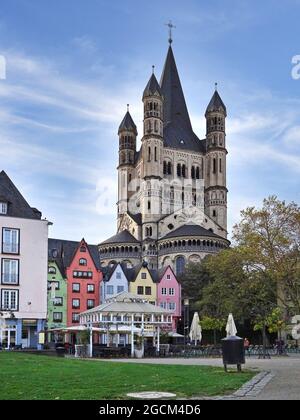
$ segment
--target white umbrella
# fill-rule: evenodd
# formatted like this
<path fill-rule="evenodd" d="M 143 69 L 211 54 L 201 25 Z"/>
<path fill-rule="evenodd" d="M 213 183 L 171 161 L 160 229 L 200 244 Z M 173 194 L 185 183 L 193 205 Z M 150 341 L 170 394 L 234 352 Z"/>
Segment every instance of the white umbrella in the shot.
<path fill-rule="evenodd" d="M 195 345 L 197 345 L 197 341 L 201 342 L 202 338 L 202 329 L 200 323 L 198 312 L 195 312 L 193 318 L 191 326 L 189 335 L 190 339 L 195 341 Z"/>
<path fill-rule="evenodd" d="M 226 329 L 227 337 L 232 336 L 236 336 L 237 332 L 236 326 L 234 320 L 232 313 L 230 313 L 228 317 L 227 323 L 226 325 Z"/>

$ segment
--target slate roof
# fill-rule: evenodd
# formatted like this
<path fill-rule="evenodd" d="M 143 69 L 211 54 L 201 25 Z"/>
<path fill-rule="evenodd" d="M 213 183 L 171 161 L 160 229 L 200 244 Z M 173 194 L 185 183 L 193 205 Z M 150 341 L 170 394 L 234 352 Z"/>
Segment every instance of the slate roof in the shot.
<path fill-rule="evenodd" d="M 42 216 L 41 212 L 35 208 L 30 207 L 30 206 L 11 180 L 5 172 L 6 171 L 0 171 L 0 201 L 7 202 L 8 206 L 7 214 L 2 216 L 17 217 L 29 219 L 33 219 L 40 220 Z"/>
<path fill-rule="evenodd" d="M 58 266 L 60 270 L 62 275 L 65 276 L 65 271 L 70 265 L 78 248 L 80 245 L 81 241 L 73 241 L 57 239 L 49 238 L 48 241 L 48 257 L 49 261 L 54 261 Z M 87 245 L 88 249 L 95 265 L 98 270 L 102 269 L 101 268 L 99 251 L 97 245 Z M 53 254 L 55 250 L 56 254 Z"/>
<path fill-rule="evenodd" d="M 111 237 L 103 242 L 100 243 L 100 245 L 109 244 L 128 243 L 139 243 L 139 241 L 126 229 L 122 231 Z"/>
<path fill-rule="evenodd" d="M 128 211 L 128 215 L 139 225 L 143 224 L 142 223 L 142 214 L 140 213 L 134 214 Z"/>
<path fill-rule="evenodd" d="M 220 110 L 224 112 L 226 117 L 226 115 L 227 113 L 225 104 L 223 102 L 217 90 L 216 89 L 207 107 L 205 115 L 210 112 L 216 111 L 220 111 Z"/>
<path fill-rule="evenodd" d="M 154 74 L 153 72 L 144 90 L 143 95 L 143 99 L 148 96 L 150 96 L 157 95 L 162 96 L 162 92 L 159 84 Z"/>
<path fill-rule="evenodd" d="M 164 140 L 165 146 L 178 149 L 189 150 L 200 152 L 205 152 L 203 143 L 196 135 L 193 131 L 180 80 L 175 60 L 171 46 L 170 45 L 167 55 L 160 83 L 162 93 L 164 100 Z"/>
<path fill-rule="evenodd" d="M 119 131 L 125 130 L 132 131 L 136 136 L 137 134 L 137 128 L 129 112 L 130 111 L 127 111 L 120 125 L 118 130 L 118 134 L 121 132 Z"/>
<path fill-rule="evenodd" d="M 225 239 L 220 236 L 216 234 L 209 230 L 208 230 L 201 226 L 194 223 L 189 223 L 191 224 L 186 224 L 170 232 L 162 238 L 160 239 L 165 239 L 177 237 L 186 237 L 203 236 L 212 238 Z"/>

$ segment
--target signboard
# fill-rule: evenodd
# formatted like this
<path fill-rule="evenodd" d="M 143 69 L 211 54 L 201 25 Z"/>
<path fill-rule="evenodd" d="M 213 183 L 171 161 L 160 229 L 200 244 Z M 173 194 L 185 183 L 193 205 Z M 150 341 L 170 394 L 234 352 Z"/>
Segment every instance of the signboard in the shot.
<path fill-rule="evenodd" d="M 45 333 L 39 333 L 39 337 L 38 340 L 39 344 L 44 344 L 45 342 Z"/>

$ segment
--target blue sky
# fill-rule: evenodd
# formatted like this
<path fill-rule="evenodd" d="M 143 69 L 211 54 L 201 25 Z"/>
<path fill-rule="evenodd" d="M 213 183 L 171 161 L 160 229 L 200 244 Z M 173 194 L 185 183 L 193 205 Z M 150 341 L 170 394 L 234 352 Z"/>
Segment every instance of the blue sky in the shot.
<path fill-rule="evenodd" d="M 50 236 L 77 240 L 84 236 L 89 242 L 97 243 L 116 232 L 117 160 L 118 141 L 117 129 L 129 102 L 132 115 L 141 133 L 142 115 L 142 91 L 150 75 L 152 63 L 156 66 L 156 74 L 160 77 L 167 50 L 167 29 L 164 24 L 171 18 L 175 25 L 173 48 L 194 129 L 201 139 L 205 134 L 205 108 L 213 92 L 214 82 L 218 80 L 220 93 L 228 109 L 227 127 L 229 208 L 229 229 L 239 218 L 239 211 L 249 205 L 259 205 L 264 197 L 274 193 L 282 199 L 300 202 L 300 81 L 291 78 L 292 57 L 300 53 L 300 0 L 270 1 L 244 0 L 210 1 L 158 1 L 50 0 L 11 0 L 2 3 L 0 13 L 0 52 L 7 60 L 7 78 L 0 81 L 0 169 L 4 169 L 24 194 L 32 206 L 38 207 L 53 224 Z"/>

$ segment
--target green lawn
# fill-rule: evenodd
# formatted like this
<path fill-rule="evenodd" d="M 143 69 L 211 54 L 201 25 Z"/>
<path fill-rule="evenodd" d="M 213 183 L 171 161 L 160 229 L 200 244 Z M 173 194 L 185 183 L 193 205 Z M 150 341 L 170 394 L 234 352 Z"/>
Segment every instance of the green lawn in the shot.
<path fill-rule="evenodd" d="M 17 399 L 125 399 L 128 392 L 151 391 L 168 391 L 176 393 L 178 397 L 187 397 L 199 395 L 218 395 L 234 391 L 247 381 L 253 377 L 254 373 L 250 372 L 231 372 L 226 374 L 223 369 L 201 366 L 160 365 L 123 363 L 100 361 L 91 361 L 68 359 L 10 352 L 0 352 L 0 400 Z"/>

